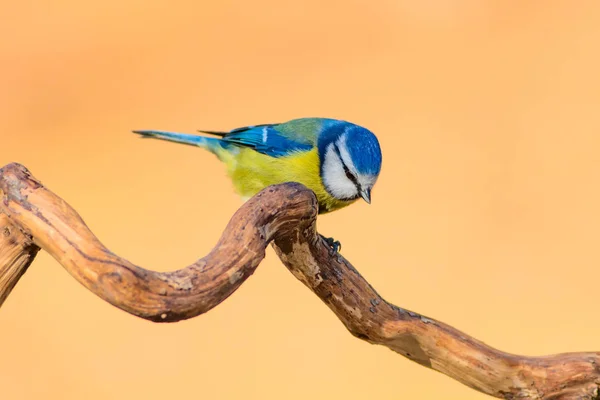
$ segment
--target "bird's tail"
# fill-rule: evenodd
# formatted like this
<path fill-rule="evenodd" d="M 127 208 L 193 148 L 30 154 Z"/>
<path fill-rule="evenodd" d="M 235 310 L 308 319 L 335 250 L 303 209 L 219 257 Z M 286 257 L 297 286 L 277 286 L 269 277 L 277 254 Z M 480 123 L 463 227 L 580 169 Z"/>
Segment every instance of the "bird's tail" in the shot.
<path fill-rule="evenodd" d="M 220 150 L 222 149 L 221 144 L 221 140 L 217 138 L 212 138 L 204 136 L 177 133 L 164 131 L 152 130 L 134 130 L 133 133 L 136 133 L 142 136 L 142 138 L 152 138 L 196 146 L 204 148 L 216 154 Z"/>

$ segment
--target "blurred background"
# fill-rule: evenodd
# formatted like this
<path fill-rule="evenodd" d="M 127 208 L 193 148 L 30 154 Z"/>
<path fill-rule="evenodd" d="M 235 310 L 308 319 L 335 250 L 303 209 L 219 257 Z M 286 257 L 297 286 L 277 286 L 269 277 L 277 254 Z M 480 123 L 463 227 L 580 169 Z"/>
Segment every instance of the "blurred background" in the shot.
<path fill-rule="evenodd" d="M 209 252 L 240 203 L 218 159 L 201 149 L 158 141 L 141 141 L 130 129 L 164 129 L 191 132 L 198 128 L 219 130 L 308 116 L 343 118 L 366 126 L 379 136 L 384 155 L 384 167 L 370 206 L 363 202 L 319 219 L 319 230 L 342 241 L 344 254 L 388 301 L 449 323 L 503 351 L 532 355 L 600 349 L 600 323 L 595 315 L 599 269 L 600 180 L 600 1 L 396 0 L 215 1 L 111 0 L 93 2 L 63 1 L 3 2 L 0 29 L 0 164 L 18 161 L 81 214 L 91 229 L 113 251 L 146 268 L 164 271 L 183 267 Z M 487 397 L 387 350 L 353 338 L 324 304 L 292 277 L 269 248 L 266 259 L 241 289 L 207 315 L 171 325 L 152 324 L 111 307 L 75 282 L 52 258 L 42 252 L 0 311 L 0 399 L 138 399 L 193 398 L 232 399 L 482 399 Z"/>

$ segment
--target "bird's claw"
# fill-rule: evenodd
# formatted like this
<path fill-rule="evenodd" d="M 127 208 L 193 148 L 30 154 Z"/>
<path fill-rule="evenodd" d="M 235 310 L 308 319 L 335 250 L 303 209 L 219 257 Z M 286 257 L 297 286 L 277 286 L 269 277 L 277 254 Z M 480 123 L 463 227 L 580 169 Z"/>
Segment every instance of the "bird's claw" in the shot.
<path fill-rule="evenodd" d="M 338 260 L 339 258 L 339 253 L 342 247 L 340 241 L 338 241 L 331 237 L 328 238 L 321 235 L 322 239 L 326 242 L 330 249 L 329 251 L 329 255 L 331 256 L 338 255 Z"/>

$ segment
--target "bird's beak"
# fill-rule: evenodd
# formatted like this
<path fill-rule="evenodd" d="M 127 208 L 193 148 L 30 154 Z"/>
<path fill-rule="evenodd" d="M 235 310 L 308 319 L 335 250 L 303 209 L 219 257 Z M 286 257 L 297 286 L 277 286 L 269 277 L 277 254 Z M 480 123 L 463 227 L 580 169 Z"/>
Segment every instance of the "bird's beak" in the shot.
<path fill-rule="evenodd" d="M 369 205 L 371 202 L 371 190 L 369 189 L 363 189 L 360 191 L 360 195 Z"/>

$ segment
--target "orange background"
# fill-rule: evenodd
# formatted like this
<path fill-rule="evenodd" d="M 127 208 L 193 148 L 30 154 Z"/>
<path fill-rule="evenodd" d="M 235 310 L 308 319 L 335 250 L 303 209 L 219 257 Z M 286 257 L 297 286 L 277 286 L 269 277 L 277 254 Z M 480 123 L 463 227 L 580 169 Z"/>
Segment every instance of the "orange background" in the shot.
<path fill-rule="evenodd" d="M 389 301 L 451 324 L 504 351 L 536 355 L 567 351 L 600 350 L 600 323 L 596 315 L 600 257 L 598 238 L 600 222 L 600 5 L 599 1 L 355 0 L 97 1 L 66 0 L 50 2 L 3 2 L 0 29 L 0 164 L 18 160 L 80 212 L 90 227 L 111 250 L 148 269 L 169 270 L 183 267 L 209 251 L 240 202 L 217 159 L 200 149 L 158 141 L 140 141 L 130 129 L 224 129 L 307 116 L 341 117 L 368 127 L 380 137 L 384 155 L 383 170 L 370 206 L 362 203 L 319 219 L 320 231 L 342 241 L 344 254 Z M 144 322 L 110 306 L 77 284 L 52 258 L 42 252 L 0 311 L 0 399 L 157 399 L 198 398 L 225 399 L 481 399 L 486 397 L 388 350 L 353 338 L 325 305 L 293 278 L 269 249 L 267 258 L 240 290 L 210 313 L 192 320 L 169 325 Z"/>

